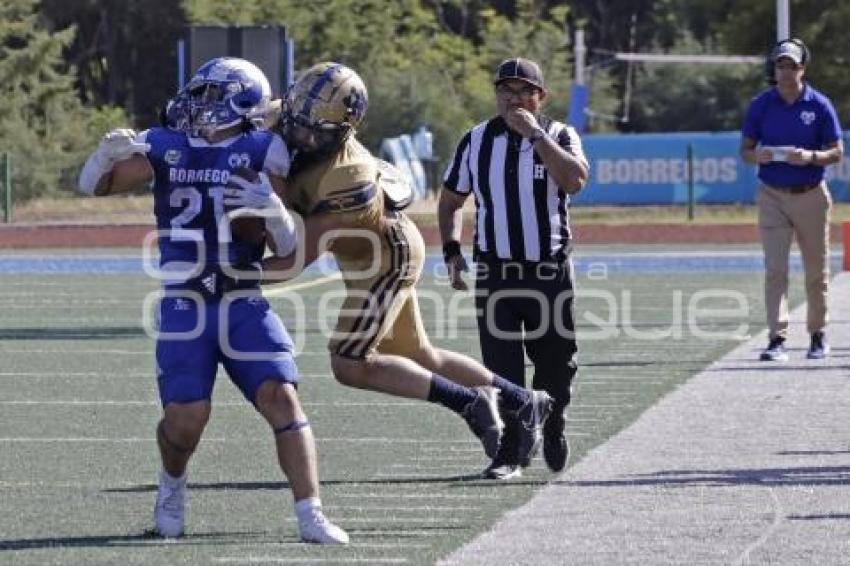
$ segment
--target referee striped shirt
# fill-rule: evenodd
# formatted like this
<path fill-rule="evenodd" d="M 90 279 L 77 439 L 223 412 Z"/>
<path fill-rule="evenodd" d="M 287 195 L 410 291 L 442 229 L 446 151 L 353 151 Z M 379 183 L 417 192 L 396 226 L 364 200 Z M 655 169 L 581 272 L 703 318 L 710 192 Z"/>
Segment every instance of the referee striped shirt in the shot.
<path fill-rule="evenodd" d="M 564 261 L 571 236 L 567 208 L 570 196 L 551 179 L 541 159 L 534 150 L 529 140 L 510 130 L 501 115 L 473 127 L 463 136 L 444 175 L 443 181 L 446 188 L 460 195 L 474 194 L 476 205 L 476 224 L 474 242 L 476 256 L 483 254 L 494 255 L 501 259 L 527 261 Z M 541 127 L 564 149 L 583 162 L 587 162 L 578 136 L 574 128 L 542 116 L 539 121 Z"/>

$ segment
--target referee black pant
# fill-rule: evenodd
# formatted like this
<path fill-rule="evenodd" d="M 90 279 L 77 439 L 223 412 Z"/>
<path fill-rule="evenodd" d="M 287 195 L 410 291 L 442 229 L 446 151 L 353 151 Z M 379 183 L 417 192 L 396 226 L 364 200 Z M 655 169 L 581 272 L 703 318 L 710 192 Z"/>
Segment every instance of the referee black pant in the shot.
<path fill-rule="evenodd" d="M 557 410 L 563 410 L 570 402 L 572 381 L 577 371 L 574 314 L 574 288 L 571 262 L 555 263 L 517 262 L 492 258 L 488 253 L 478 258 L 476 269 L 476 307 L 479 313 L 478 321 L 479 335 L 484 365 L 491 371 L 525 388 L 525 353 L 532 362 L 534 369 L 532 388 L 545 390 L 554 398 Z"/>

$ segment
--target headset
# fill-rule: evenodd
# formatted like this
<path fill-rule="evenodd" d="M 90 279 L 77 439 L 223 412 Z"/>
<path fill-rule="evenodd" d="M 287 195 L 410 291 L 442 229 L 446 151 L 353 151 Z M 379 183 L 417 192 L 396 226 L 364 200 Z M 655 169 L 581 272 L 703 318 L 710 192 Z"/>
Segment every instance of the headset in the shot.
<path fill-rule="evenodd" d="M 802 58 L 801 65 L 805 66 L 809 63 L 811 56 L 810 51 L 803 41 L 797 38 L 789 38 L 777 42 L 772 48 L 765 61 L 765 74 L 768 84 L 772 85 L 776 85 L 775 74 L 775 57 L 780 48 L 787 43 L 791 43 L 799 47 L 802 52 Z"/>

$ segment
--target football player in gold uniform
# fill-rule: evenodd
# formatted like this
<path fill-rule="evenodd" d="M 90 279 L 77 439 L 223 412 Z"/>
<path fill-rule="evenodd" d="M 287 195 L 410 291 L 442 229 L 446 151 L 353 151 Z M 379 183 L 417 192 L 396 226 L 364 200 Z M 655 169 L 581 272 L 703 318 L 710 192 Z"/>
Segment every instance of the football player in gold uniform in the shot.
<path fill-rule="evenodd" d="M 303 217 L 302 249 L 285 258 L 270 257 L 263 264 L 262 282 L 276 282 L 296 276 L 297 265 L 306 266 L 327 250 L 332 253 L 342 273 L 347 293 L 329 346 L 332 372 L 340 384 L 439 403 L 461 415 L 482 442 L 488 457 L 496 455 L 503 426 L 498 413 L 496 391 L 501 394 L 505 409 L 515 412 L 524 426 L 520 452 L 523 465 L 528 465 L 541 444 L 541 428 L 551 409 L 551 398 L 543 391 L 528 391 L 493 373 L 468 356 L 432 346 L 424 329 L 415 288 L 424 264 L 424 244 L 419 230 L 401 209 L 408 199 L 397 190 L 406 186 L 393 167 L 375 158 L 354 136 L 355 129 L 363 120 L 368 102 L 366 87 L 357 73 L 345 66 L 331 62 L 318 64 L 306 71 L 290 89 L 281 104 L 279 115 L 270 118 L 270 126 L 281 133 L 294 155 L 283 198 L 288 206 Z"/>

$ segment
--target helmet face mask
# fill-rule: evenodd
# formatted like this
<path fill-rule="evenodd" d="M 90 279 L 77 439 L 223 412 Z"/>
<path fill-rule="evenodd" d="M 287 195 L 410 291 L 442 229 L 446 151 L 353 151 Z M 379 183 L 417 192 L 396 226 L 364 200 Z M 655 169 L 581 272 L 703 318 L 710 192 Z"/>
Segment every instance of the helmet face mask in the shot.
<path fill-rule="evenodd" d="M 163 126 L 175 130 L 188 132 L 190 128 L 189 123 L 189 117 L 188 99 L 182 91 L 168 101 L 161 115 L 161 121 Z"/>
<path fill-rule="evenodd" d="M 286 94 L 282 110 L 282 126 L 284 137 L 289 145 L 303 152 L 324 154 L 335 152 L 363 120 L 368 103 L 368 95 L 362 80 L 352 69 L 336 63 L 321 63 L 309 69 L 295 82 Z"/>
<path fill-rule="evenodd" d="M 201 66 L 189 82 L 168 105 L 174 107 L 173 112 L 176 124 L 181 125 L 194 137 L 210 138 L 217 132 L 236 126 L 261 122 L 271 97 L 271 90 L 268 80 L 259 68 L 246 60 L 228 57 L 222 57 L 211 60 Z"/>
<path fill-rule="evenodd" d="M 282 118 L 284 136 L 288 144 L 304 152 L 317 153 L 332 153 L 342 144 L 351 132 L 351 126 L 346 124 L 337 124 L 329 122 L 321 123 L 311 122 L 302 115 L 285 111 Z"/>

